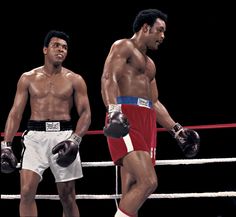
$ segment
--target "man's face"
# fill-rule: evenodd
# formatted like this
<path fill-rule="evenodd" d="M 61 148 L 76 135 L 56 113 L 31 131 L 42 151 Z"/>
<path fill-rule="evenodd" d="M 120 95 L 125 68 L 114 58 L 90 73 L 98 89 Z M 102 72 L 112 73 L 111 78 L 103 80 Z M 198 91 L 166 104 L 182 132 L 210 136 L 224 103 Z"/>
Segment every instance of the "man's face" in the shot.
<path fill-rule="evenodd" d="M 67 55 L 68 50 L 68 46 L 66 41 L 62 39 L 55 37 L 53 37 L 50 42 L 48 46 L 44 51 L 44 54 L 48 56 L 53 62 L 62 63 L 65 59 Z"/>
<path fill-rule="evenodd" d="M 148 48 L 152 50 L 157 50 L 159 45 L 162 43 L 165 37 L 164 32 L 165 34 L 166 29 L 166 25 L 165 21 L 164 21 L 159 18 L 157 18 L 153 26 L 151 28 L 150 26 L 149 33 Z"/>

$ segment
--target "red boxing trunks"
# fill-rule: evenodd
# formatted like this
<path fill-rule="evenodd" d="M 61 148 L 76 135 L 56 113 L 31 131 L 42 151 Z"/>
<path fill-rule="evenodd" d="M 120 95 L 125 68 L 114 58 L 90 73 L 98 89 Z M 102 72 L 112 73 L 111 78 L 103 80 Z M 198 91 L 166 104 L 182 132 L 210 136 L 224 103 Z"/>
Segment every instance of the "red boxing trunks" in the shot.
<path fill-rule="evenodd" d="M 149 153 L 152 160 L 153 165 L 155 165 L 156 153 L 156 114 L 152 106 L 152 102 L 148 100 L 136 97 L 127 97 L 123 96 L 121 97 L 117 97 L 117 104 L 121 104 L 121 109 L 128 119 L 130 126 L 129 134 L 121 138 L 115 138 L 107 137 L 108 145 L 112 160 L 115 164 L 119 164 L 119 160 L 123 157 L 128 153 L 134 151 L 141 151 L 139 150 L 145 151 Z M 107 114 L 106 116 L 106 122 L 107 120 Z"/>

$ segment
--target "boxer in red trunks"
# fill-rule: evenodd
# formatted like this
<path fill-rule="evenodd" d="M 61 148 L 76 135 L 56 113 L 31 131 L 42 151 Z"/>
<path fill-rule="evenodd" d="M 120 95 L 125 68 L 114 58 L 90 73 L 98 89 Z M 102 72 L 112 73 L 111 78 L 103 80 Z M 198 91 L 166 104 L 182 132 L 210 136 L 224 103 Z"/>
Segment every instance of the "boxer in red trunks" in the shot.
<path fill-rule="evenodd" d="M 104 129 L 104 133 L 107 137 L 108 144 L 111 156 L 114 163 L 120 166 L 122 196 L 115 217 L 125 217 L 138 216 L 138 212 L 140 208 L 149 196 L 154 192 L 157 187 L 158 182 L 154 166 L 155 158 L 156 122 L 169 131 L 177 141 L 186 157 L 195 157 L 199 149 L 199 136 L 195 131 L 184 128 L 173 120 L 165 107 L 158 99 L 158 91 L 155 77 L 156 73 L 156 67 L 152 59 L 146 55 L 147 50 L 157 50 L 159 46 L 163 41 L 166 28 L 167 15 L 160 11 L 155 9 L 148 9 L 139 12 L 134 21 L 133 26 L 134 35 L 130 38 L 122 39 L 114 42 L 106 59 L 101 80 L 101 91 L 104 104 L 107 109 L 106 121 Z"/>

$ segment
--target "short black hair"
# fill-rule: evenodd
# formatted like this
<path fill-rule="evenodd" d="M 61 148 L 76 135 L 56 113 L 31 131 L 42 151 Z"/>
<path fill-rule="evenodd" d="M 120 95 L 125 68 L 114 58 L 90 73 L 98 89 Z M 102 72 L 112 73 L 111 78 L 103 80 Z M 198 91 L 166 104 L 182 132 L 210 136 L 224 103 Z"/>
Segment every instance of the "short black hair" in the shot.
<path fill-rule="evenodd" d="M 66 44 L 69 44 L 69 35 L 62 31 L 52 30 L 50 30 L 45 37 L 44 42 L 44 47 L 48 47 L 49 44 L 51 40 L 51 38 L 56 37 L 64 40 L 68 43 Z"/>
<path fill-rule="evenodd" d="M 133 32 L 135 33 L 139 31 L 143 25 L 143 24 L 147 23 L 148 25 L 153 26 L 153 25 L 158 17 L 159 18 L 166 22 L 167 22 L 167 14 L 166 14 L 159 10 L 155 9 L 147 9 L 140 11 L 135 18 L 134 22 L 133 23 Z"/>

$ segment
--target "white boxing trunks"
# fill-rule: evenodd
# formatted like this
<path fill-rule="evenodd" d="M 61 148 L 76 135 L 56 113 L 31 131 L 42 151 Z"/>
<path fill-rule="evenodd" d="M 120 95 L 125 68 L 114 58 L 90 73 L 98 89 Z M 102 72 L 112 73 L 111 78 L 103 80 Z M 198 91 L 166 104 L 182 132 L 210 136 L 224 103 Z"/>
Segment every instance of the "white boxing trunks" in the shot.
<path fill-rule="evenodd" d="M 33 171 L 38 174 L 42 180 L 43 173 L 49 166 L 55 178 L 55 182 L 63 182 L 77 179 L 83 177 L 81 162 L 79 152 L 78 152 L 76 160 L 72 164 L 65 168 L 59 166 L 56 162 L 55 156 L 52 153 L 52 148 L 60 142 L 69 138 L 72 133 L 72 126 L 70 122 L 66 121 L 28 121 L 28 129 L 23 133 L 22 138 L 24 148 L 22 152 L 22 156 L 21 169 L 27 169 Z"/>

